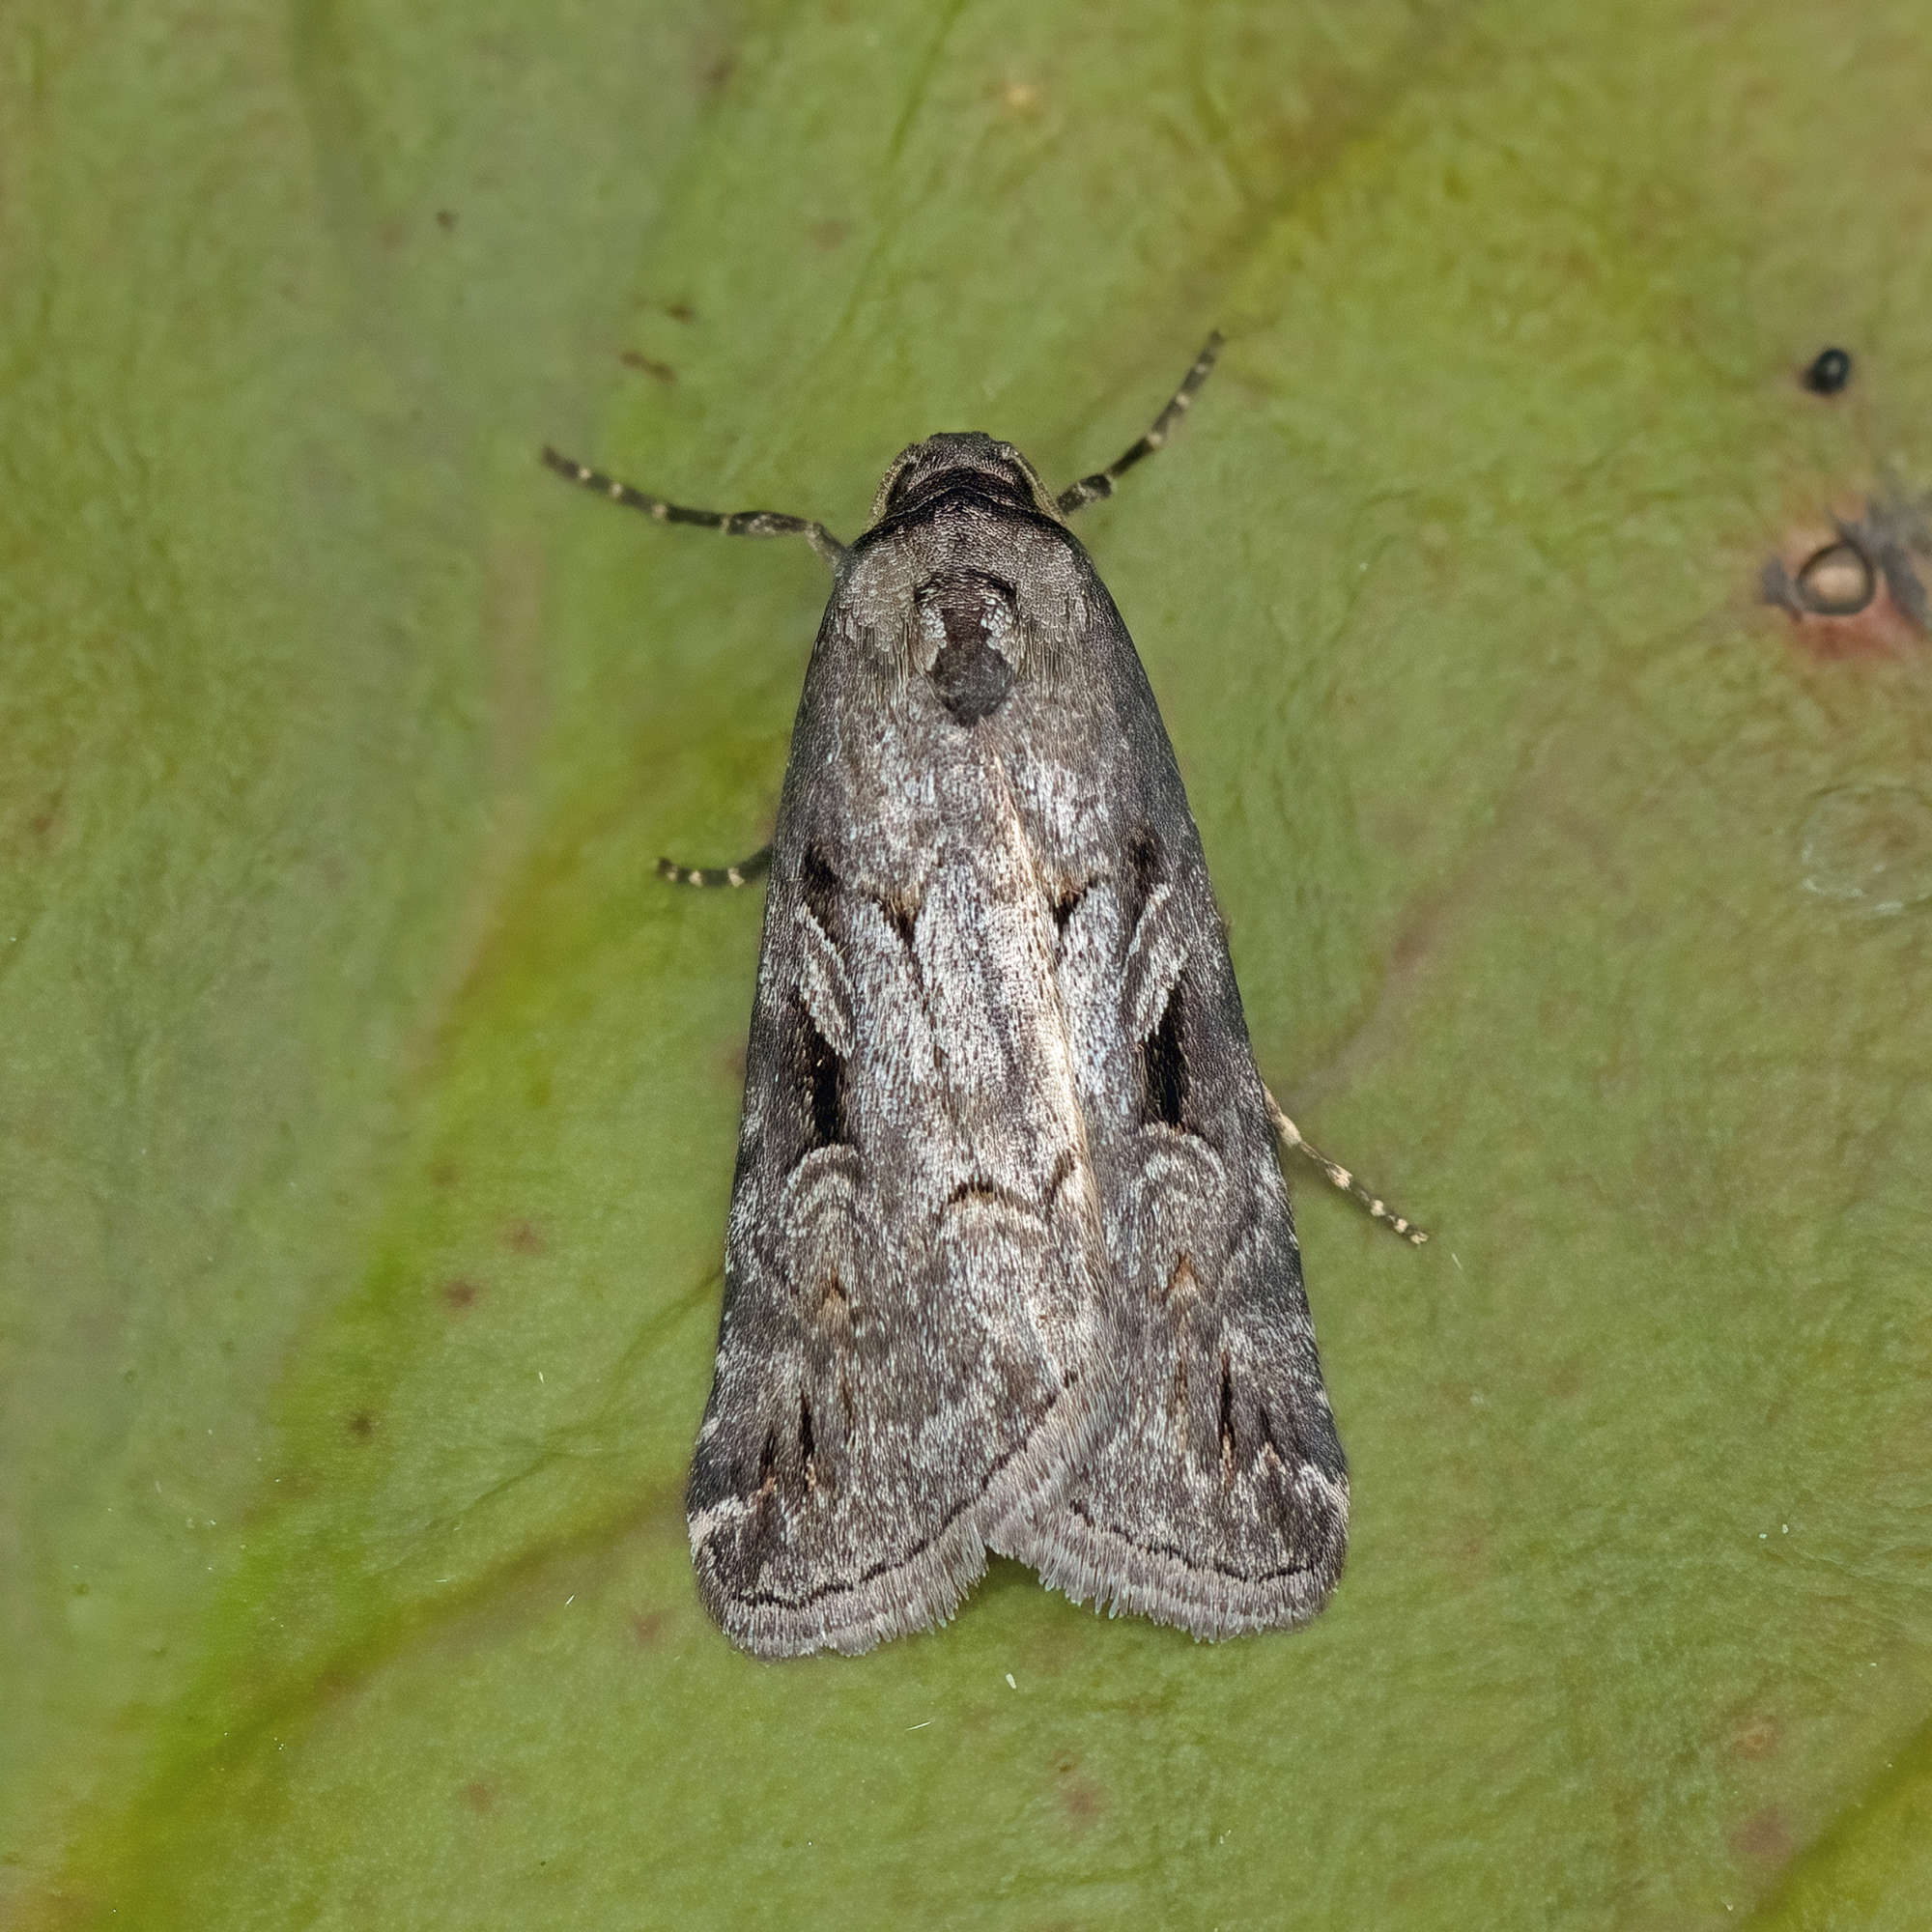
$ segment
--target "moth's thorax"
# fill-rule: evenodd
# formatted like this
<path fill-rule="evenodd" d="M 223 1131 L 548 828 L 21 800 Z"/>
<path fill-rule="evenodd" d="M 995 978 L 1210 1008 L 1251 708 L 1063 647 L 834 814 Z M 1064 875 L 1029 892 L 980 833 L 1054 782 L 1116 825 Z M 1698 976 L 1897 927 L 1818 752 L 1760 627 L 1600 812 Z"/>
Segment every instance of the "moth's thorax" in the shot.
<path fill-rule="evenodd" d="M 1007 447 L 977 436 L 935 438 L 906 453 L 893 474 L 912 478 L 906 512 L 895 510 L 852 545 L 835 603 L 845 645 L 895 688 L 929 681 L 952 724 L 971 728 L 1000 710 L 1012 692 L 1052 680 L 1066 637 L 1080 635 L 1092 583 L 1091 566 L 1077 541 L 1060 521 L 985 485 L 994 472 L 943 460 L 923 471 L 916 466 L 936 445 L 969 444 L 999 452 Z M 881 499 L 895 489 L 890 475 Z"/>

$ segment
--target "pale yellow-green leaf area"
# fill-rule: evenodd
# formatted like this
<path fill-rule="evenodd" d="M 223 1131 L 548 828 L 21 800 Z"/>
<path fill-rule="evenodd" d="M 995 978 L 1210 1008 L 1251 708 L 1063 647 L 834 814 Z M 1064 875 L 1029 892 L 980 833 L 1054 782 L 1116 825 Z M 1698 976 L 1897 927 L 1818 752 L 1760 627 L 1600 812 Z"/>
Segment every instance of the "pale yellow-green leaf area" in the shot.
<path fill-rule="evenodd" d="M 1932 645 L 1906 612 L 1861 629 L 1767 607 L 1762 573 L 1882 500 L 1904 520 L 1932 488 L 1932 65 L 1922 4 L 1064 4 L 387 5 L 21 5 L 0 73 L 0 1924 L 52 1928 L 629 1927 L 1907 1928 L 1923 1922 L 1932 1790 L 1932 898 L 1842 884 L 1932 877 Z M 800 513 L 852 536 L 893 454 L 930 431 L 980 427 L 1020 443 L 1056 486 L 1108 462 L 1144 427 L 1213 326 L 1229 346 L 1179 436 L 1081 526 L 1147 662 L 1201 820 L 1264 1072 L 1304 1127 L 1435 1233 L 1411 1251 L 1294 1173 L 1309 1287 L 1356 1497 L 1349 1575 L 1308 1632 L 1218 1645 L 1077 1609 L 1001 1563 L 950 1627 L 858 1659 L 762 1666 L 731 1651 L 696 1605 L 679 1494 L 710 1371 L 760 896 L 666 888 L 654 862 L 728 863 L 766 838 L 826 576 L 809 549 L 665 529 L 565 487 L 536 461 L 548 441 L 684 503 Z M 1828 343 L 1854 356 L 1839 396 L 1798 380 Z"/>

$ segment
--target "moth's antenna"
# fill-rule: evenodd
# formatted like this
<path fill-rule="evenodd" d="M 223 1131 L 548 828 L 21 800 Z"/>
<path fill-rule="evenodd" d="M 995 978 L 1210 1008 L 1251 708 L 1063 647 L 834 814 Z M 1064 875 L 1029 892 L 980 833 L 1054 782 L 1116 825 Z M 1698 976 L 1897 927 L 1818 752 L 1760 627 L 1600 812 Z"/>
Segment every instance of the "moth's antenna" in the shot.
<path fill-rule="evenodd" d="M 1365 1188 L 1350 1171 L 1330 1158 L 1308 1142 L 1264 1087 L 1264 1092 L 1275 1130 L 1286 1147 L 1312 1162 L 1335 1187 L 1350 1195 L 1374 1219 L 1416 1246 L 1430 1239 L 1427 1233 L 1391 1208 L 1383 1200 Z"/>
<path fill-rule="evenodd" d="M 543 462 L 565 478 L 663 523 L 687 525 L 719 530 L 724 534 L 757 537 L 802 535 L 827 563 L 836 566 L 846 554 L 845 547 L 818 522 L 767 511 L 721 513 L 681 506 L 648 495 L 565 456 L 546 444 L 541 453 Z"/>
<path fill-rule="evenodd" d="M 1062 515 L 1070 515 L 1089 502 L 1111 497 L 1118 479 L 1129 469 L 1163 446 L 1211 371 L 1224 339 L 1217 330 L 1211 334 L 1174 396 L 1156 418 L 1152 426 L 1109 468 L 1080 480 L 1061 493 L 1056 503 Z"/>

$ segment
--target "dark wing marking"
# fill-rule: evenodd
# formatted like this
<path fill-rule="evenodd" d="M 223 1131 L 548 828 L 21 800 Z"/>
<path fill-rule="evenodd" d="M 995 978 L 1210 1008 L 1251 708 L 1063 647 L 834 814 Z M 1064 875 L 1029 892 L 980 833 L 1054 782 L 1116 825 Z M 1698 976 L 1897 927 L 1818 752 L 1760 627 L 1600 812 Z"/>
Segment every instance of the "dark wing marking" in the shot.
<path fill-rule="evenodd" d="M 1206 1639 L 1301 1622 L 1320 1609 L 1344 1566 L 1349 1507 L 1348 1472 L 1323 1385 L 1272 1127 L 1197 836 L 1158 715 L 1118 618 L 1117 627 L 1116 702 L 1128 728 L 1130 776 L 1115 795 L 1140 817 L 1114 841 L 1119 858 L 1061 920 L 1058 982 L 1072 1033 L 1109 1244 L 1110 1310 L 1122 1374 L 1110 1427 L 1063 1494 L 1028 1521 L 1006 1525 L 992 1547 L 1033 1564 L 1051 1588 L 1179 1626 Z"/>

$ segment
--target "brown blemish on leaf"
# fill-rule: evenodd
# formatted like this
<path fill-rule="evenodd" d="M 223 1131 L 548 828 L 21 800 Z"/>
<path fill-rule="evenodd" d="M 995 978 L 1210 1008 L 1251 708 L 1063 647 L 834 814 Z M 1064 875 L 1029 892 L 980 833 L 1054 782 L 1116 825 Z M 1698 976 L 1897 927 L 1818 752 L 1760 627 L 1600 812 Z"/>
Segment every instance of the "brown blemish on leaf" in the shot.
<path fill-rule="evenodd" d="M 625 366 L 649 375 L 668 385 L 676 382 L 676 372 L 671 365 L 645 355 L 640 352 L 631 349 L 625 349 L 619 353 L 619 359 Z"/>
<path fill-rule="evenodd" d="M 1809 521 L 1793 525 L 1762 567 L 1759 582 L 1760 600 L 1786 612 L 1801 642 L 1819 659 L 1841 660 L 1895 655 L 1921 644 L 1932 619 L 1924 577 L 1932 561 L 1932 527 L 1922 507 L 1904 501 L 1884 502 L 1874 499 L 1856 514 L 1838 516 L 1830 525 Z"/>
<path fill-rule="evenodd" d="M 1767 1759 L 1777 1751 L 1782 1742 L 1782 1725 L 1776 1717 L 1764 1714 L 1750 1719 L 1738 1731 L 1732 1739 L 1732 1747 L 1739 1756 L 1753 1760 Z"/>
<path fill-rule="evenodd" d="M 1099 1820 L 1105 1808 L 1104 1800 L 1098 1788 L 1082 1774 L 1076 1760 L 1065 1759 L 1056 1767 L 1057 1778 L 1056 1796 L 1066 1820 L 1076 1833 L 1084 1834 Z"/>
<path fill-rule="evenodd" d="M 543 1253 L 545 1243 L 538 1230 L 528 1219 L 513 1222 L 504 1230 L 502 1237 L 504 1245 L 514 1252 L 528 1255 Z"/>
<path fill-rule="evenodd" d="M 446 1282 L 439 1292 L 447 1308 L 459 1312 L 473 1305 L 480 1293 L 479 1288 L 470 1281 L 459 1278 Z"/>
<path fill-rule="evenodd" d="M 1781 1811 L 1776 1806 L 1767 1806 L 1754 1813 L 1742 1824 L 1733 1835 L 1734 1848 L 1744 1857 L 1762 1864 L 1779 1864 L 1788 1859 L 1794 1847 L 1792 1833 Z"/>
<path fill-rule="evenodd" d="M 445 232 L 453 231 L 457 224 L 459 218 L 456 211 L 445 208 L 437 211 L 435 217 L 440 227 Z"/>
<path fill-rule="evenodd" d="M 695 309 L 687 302 L 678 301 L 663 304 L 663 313 L 672 321 L 685 325 L 693 323 L 696 318 Z"/>
<path fill-rule="evenodd" d="M 471 1781 L 464 1786 L 461 1793 L 462 1801 L 467 1807 L 479 1815 L 487 1815 L 494 1810 L 497 1801 L 496 1793 L 489 1783 L 480 1779 Z"/>
<path fill-rule="evenodd" d="M 1877 587 L 1872 565 L 1858 545 L 1840 539 L 1815 553 L 1800 569 L 1791 587 L 1807 614 L 1845 616 L 1858 614 L 1869 605 Z"/>
<path fill-rule="evenodd" d="M 840 245 L 850 234 L 850 223 L 841 219 L 828 218 L 810 223 L 807 232 L 810 240 L 821 249 L 829 251 Z"/>
<path fill-rule="evenodd" d="M 359 1410 L 350 1418 L 348 1426 L 351 1435 L 361 1442 L 372 1438 L 376 1429 L 376 1420 L 372 1413 L 366 1410 Z"/>
<path fill-rule="evenodd" d="M 668 1620 L 668 1613 L 661 1610 L 632 1612 L 629 1621 L 632 1635 L 639 1647 L 649 1649 L 657 1647 L 662 1639 L 664 1629 Z"/>
<path fill-rule="evenodd" d="M 440 1158 L 432 1163 L 428 1171 L 428 1177 L 432 1185 L 440 1189 L 446 1189 L 452 1186 L 458 1179 L 458 1171 L 453 1162 L 445 1158 Z"/>

